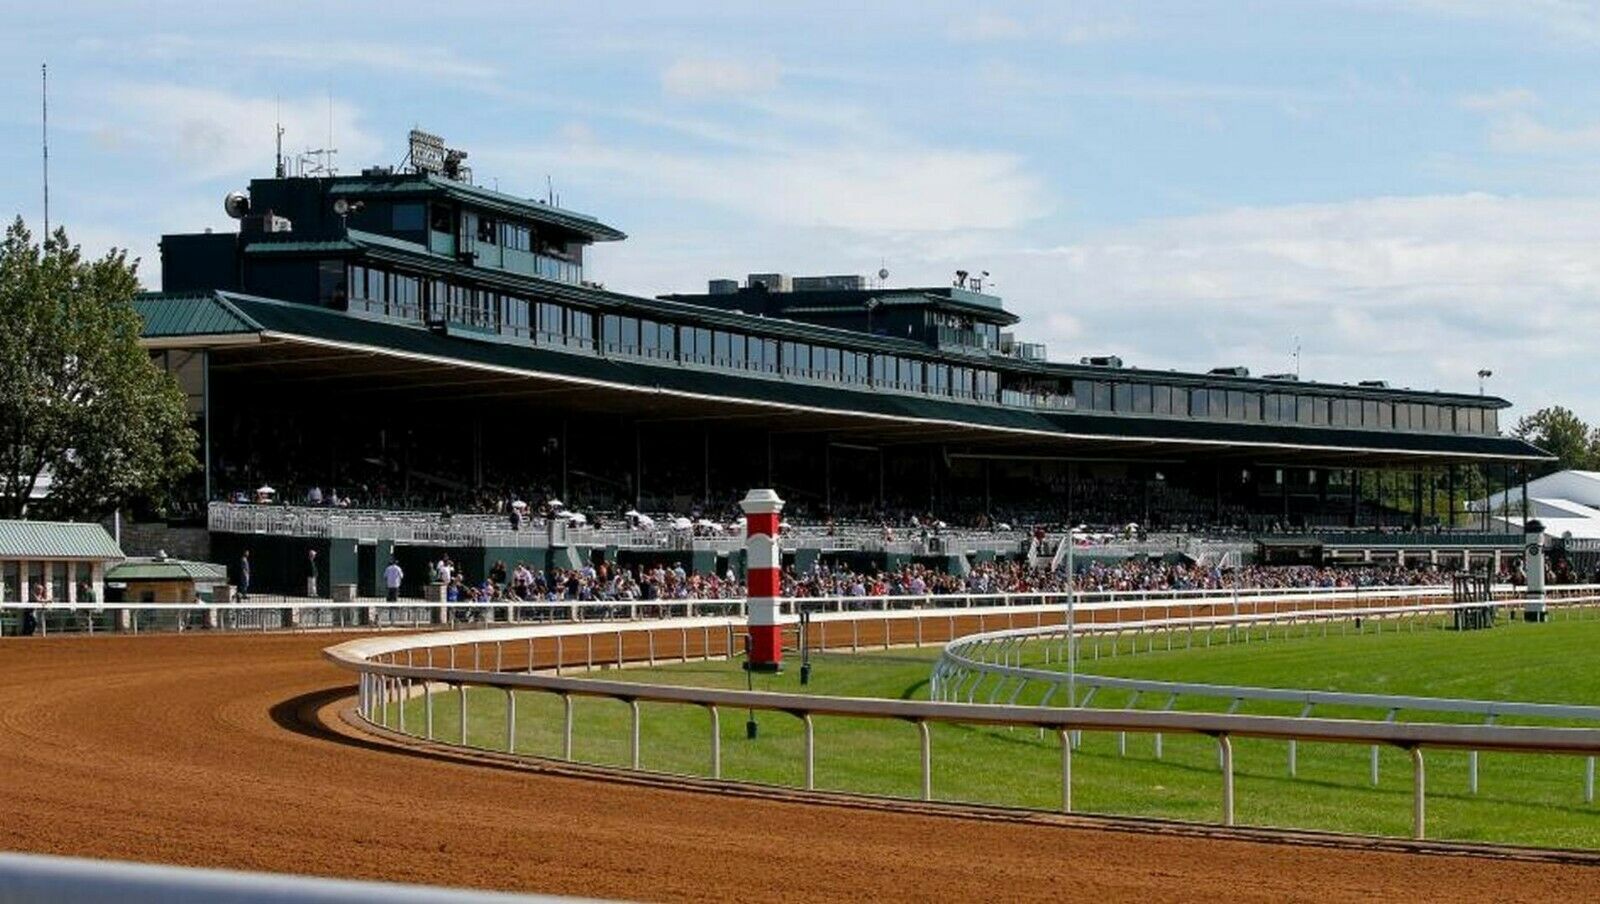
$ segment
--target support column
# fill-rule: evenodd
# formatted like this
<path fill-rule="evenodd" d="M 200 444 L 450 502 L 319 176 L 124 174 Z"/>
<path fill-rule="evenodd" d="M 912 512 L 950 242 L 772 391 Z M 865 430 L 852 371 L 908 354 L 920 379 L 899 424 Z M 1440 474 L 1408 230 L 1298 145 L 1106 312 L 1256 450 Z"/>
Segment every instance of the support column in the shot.
<path fill-rule="evenodd" d="M 784 503 L 772 489 L 751 489 L 740 504 L 746 516 L 747 625 L 751 638 L 750 655 L 745 667 L 752 671 L 775 672 L 780 670 L 782 657 L 781 632 L 783 619 L 780 609 L 780 579 L 781 551 L 779 543 L 780 516 Z"/>
<path fill-rule="evenodd" d="M 211 415 L 210 364 L 209 350 L 200 351 L 202 375 L 202 430 L 204 485 L 205 502 L 209 505 L 213 498 L 212 473 Z"/>
<path fill-rule="evenodd" d="M 63 564 L 66 570 L 66 601 L 70 604 L 75 604 L 78 602 L 77 597 L 77 573 L 78 563 L 70 561 Z"/>

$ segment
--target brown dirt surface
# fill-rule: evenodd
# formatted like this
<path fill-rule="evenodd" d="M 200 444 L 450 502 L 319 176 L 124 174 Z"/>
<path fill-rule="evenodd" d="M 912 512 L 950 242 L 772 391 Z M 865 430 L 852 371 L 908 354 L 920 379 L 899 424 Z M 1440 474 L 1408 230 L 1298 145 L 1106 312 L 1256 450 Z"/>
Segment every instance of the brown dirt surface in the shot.
<path fill-rule="evenodd" d="M 324 635 L 51 638 L 0 641 L 0 848 L 94 857 L 619 898 L 663 900 L 1030 899 L 1272 901 L 1419 898 L 1446 900 L 1600 900 L 1600 868 L 1580 864 L 1382 850 L 1354 845 L 1309 845 L 942 814 L 755 797 L 700 789 L 500 767 L 396 747 L 350 728 L 341 717 L 353 678 L 320 660 L 320 650 L 347 637 Z"/>

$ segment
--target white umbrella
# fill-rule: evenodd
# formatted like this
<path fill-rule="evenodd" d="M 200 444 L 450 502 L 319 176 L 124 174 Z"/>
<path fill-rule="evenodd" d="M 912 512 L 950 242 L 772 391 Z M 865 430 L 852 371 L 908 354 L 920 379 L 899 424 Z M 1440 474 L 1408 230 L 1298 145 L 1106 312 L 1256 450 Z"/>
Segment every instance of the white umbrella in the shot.
<path fill-rule="evenodd" d="M 513 501 L 511 505 L 513 509 L 521 510 L 528 508 L 527 503 L 519 499 Z"/>
<path fill-rule="evenodd" d="M 637 519 L 643 517 L 641 513 L 638 510 L 630 508 L 623 513 L 625 517 Z"/>
<path fill-rule="evenodd" d="M 652 528 L 656 525 L 654 519 L 647 515 L 639 514 L 636 518 L 638 525 L 643 528 Z"/>
<path fill-rule="evenodd" d="M 691 529 L 693 525 L 691 521 L 686 517 L 679 516 L 673 520 L 672 525 L 675 529 L 682 530 L 686 530 Z"/>
<path fill-rule="evenodd" d="M 274 495 L 277 491 L 268 485 L 263 485 L 255 491 L 259 495 Z"/>
<path fill-rule="evenodd" d="M 553 498 L 548 500 L 546 504 L 548 508 L 555 509 L 564 508 L 564 503 L 558 499 Z"/>

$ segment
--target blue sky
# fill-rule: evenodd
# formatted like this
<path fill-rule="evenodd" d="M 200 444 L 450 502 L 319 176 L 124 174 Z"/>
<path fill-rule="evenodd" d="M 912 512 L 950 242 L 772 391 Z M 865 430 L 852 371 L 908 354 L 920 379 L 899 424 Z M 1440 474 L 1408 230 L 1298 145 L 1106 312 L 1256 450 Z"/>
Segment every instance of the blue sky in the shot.
<path fill-rule="evenodd" d="M 230 228 L 220 198 L 271 169 L 273 120 L 282 117 L 291 151 L 326 143 L 330 122 L 342 169 L 400 161 L 406 129 L 418 124 L 469 150 L 479 183 L 541 196 L 548 175 L 566 206 L 597 215 L 631 234 L 591 256 L 590 275 L 617 289 L 649 294 L 697 289 L 707 278 L 759 271 L 868 273 L 887 265 L 893 284 L 944 284 L 955 269 L 989 270 L 1028 338 L 1047 342 L 1055 360 L 1115 352 L 1137 367 L 1190 369 L 1243 363 L 1256 372 L 1289 370 L 1297 336 L 1306 378 L 1474 391 L 1479 367 L 1520 413 L 1558 402 L 1600 422 L 1594 350 L 1600 317 L 1600 8 L 1577 0 L 1328 0 L 1324 2 L 972 4 L 589 3 L 381 4 L 58 3 L 13 16 L 0 40 L 0 181 L 11 208 L 36 224 L 40 217 L 38 63 L 52 65 L 52 215 L 89 249 L 124 245 L 143 257 L 146 284 L 159 283 L 156 241 L 161 232 Z"/>

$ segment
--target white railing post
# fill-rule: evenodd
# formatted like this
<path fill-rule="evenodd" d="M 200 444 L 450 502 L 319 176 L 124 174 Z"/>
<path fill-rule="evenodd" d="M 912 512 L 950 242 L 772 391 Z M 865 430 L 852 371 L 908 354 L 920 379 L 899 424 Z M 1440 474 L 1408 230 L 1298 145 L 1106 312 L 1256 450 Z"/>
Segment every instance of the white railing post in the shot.
<path fill-rule="evenodd" d="M 507 687 L 506 691 L 507 709 L 506 732 L 506 742 L 507 752 L 513 755 L 516 751 L 516 697 L 513 689 Z"/>
<path fill-rule="evenodd" d="M 804 733 L 804 789 L 810 791 L 815 788 L 814 773 L 814 725 L 810 713 L 804 713 L 802 717 Z"/>
<path fill-rule="evenodd" d="M 434 741 L 434 729 L 433 694 L 430 686 L 424 682 L 424 702 L 425 738 L 430 741 Z"/>
<path fill-rule="evenodd" d="M 631 742 L 631 768 L 639 771 L 641 762 L 640 749 L 640 708 L 637 699 L 629 699 L 631 718 L 631 726 L 630 730 Z"/>
<path fill-rule="evenodd" d="M 460 742 L 461 746 L 468 746 L 467 687 L 464 683 L 459 685 L 459 716 Z"/>
<path fill-rule="evenodd" d="M 1421 746 L 1413 746 L 1410 751 L 1413 767 L 1413 839 L 1420 840 L 1425 839 L 1425 766 Z"/>
<path fill-rule="evenodd" d="M 932 755 L 930 726 L 924 721 L 917 721 L 917 725 L 919 729 L 921 752 L 921 798 L 925 801 L 933 800 L 932 787 Z"/>
<path fill-rule="evenodd" d="M 570 695 L 563 693 L 561 697 L 563 702 L 563 759 L 569 762 L 573 760 L 573 702 Z"/>
<path fill-rule="evenodd" d="M 1235 799 L 1233 750 L 1230 737 L 1224 733 L 1217 736 L 1221 760 L 1222 782 L 1222 825 L 1232 827 L 1235 821 Z"/>
<path fill-rule="evenodd" d="M 1071 814 L 1072 810 L 1072 747 L 1071 732 L 1064 728 L 1058 731 L 1059 740 L 1061 747 L 1061 772 L 1062 812 Z"/>
<path fill-rule="evenodd" d="M 721 765 L 720 716 L 718 708 L 714 703 L 707 707 L 709 715 L 711 736 L 710 741 L 711 779 L 721 779 Z"/>

